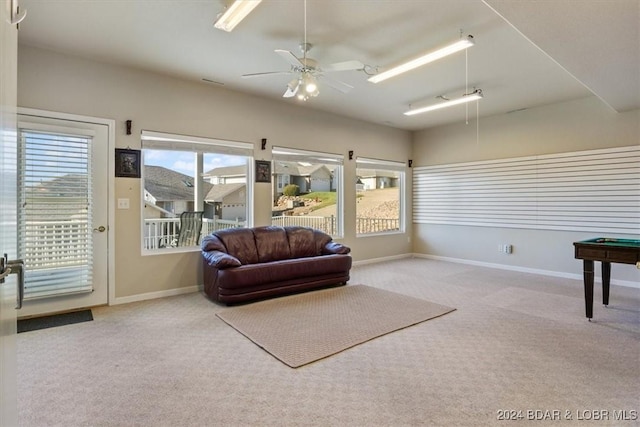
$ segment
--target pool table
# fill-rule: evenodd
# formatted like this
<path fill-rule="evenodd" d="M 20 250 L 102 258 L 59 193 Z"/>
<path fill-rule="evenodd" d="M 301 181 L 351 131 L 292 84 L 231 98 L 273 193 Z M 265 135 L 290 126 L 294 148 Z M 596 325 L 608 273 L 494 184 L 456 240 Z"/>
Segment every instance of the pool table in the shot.
<path fill-rule="evenodd" d="M 609 300 L 610 276 L 612 262 L 628 264 L 635 264 L 640 269 L 640 240 L 628 239 L 606 238 L 595 238 L 574 243 L 575 253 L 575 259 L 583 259 L 583 268 L 586 314 L 586 316 L 590 321 L 593 316 L 594 261 L 601 261 L 602 267 L 603 304 L 607 307 Z"/>

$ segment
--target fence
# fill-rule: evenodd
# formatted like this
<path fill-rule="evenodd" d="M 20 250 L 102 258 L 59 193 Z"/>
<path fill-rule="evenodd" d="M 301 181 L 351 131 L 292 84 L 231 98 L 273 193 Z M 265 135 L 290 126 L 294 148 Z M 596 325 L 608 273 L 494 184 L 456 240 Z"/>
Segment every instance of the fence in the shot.
<path fill-rule="evenodd" d="M 180 222 L 179 218 L 154 218 L 144 220 L 144 249 L 149 250 L 175 246 L 177 239 Z M 236 220 L 225 220 L 204 218 L 200 236 L 200 240 L 205 236 L 215 231 L 228 228 L 236 228 L 245 226 L 245 221 Z"/>
<path fill-rule="evenodd" d="M 272 217 L 272 225 L 279 226 L 300 226 L 309 227 L 323 231 L 328 234 L 333 235 L 337 234 L 337 222 L 335 216 L 326 217 L 316 216 L 279 216 L 275 217 Z"/>
<path fill-rule="evenodd" d="M 144 220 L 144 249 L 150 250 L 175 246 L 174 242 L 178 240 L 179 218 L 156 218 Z M 325 216 L 282 216 L 272 217 L 272 226 L 302 226 L 317 229 L 331 235 L 337 235 L 337 220 L 335 216 L 326 217 Z M 358 217 L 356 221 L 356 230 L 357 234 L 375 233 L 393 231 L 400 231 L 399 218 L 384 219 L 376 218 L 364 218 Z M 211 233 L 222 229 L 244 227 L 245 221 L 212 219 L 204 218 L 201 234 L 201 238 Z"/>
<path fill-rule="evenodd" d="M 400 231 L 400 222 L 398 218 L 383 219 L 381 218 L 356 218 L 356 230 L 357 234 L 377 233 L 381 232 L 396 231 Z"/>

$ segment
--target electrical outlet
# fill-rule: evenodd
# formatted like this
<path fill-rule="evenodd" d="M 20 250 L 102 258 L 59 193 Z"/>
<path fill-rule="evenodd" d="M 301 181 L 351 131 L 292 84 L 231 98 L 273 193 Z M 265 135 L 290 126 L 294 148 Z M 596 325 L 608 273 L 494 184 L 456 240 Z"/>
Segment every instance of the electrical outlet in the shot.
<path fill-rule="evenodd" d="M 513 245 L 509 244 L 500 244 L 499 247 L 499 252 L 507 254 L 511 254 L 513 251 Z"/>
<path fill-rule="evenodd" d="M 129 209 L 130 207 L 129 199 L 127 198 L 119 198 L 117 201 L 117 205 L 118 209 Z"/>

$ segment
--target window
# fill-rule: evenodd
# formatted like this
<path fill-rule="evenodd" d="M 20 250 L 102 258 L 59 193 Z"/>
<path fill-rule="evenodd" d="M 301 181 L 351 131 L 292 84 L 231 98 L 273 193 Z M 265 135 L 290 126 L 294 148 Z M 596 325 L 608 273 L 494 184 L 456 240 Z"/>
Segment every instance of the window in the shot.
<path fill-rule="evenodd" d="M 187 249 L 199 248 L 200 238 L 218 229 L 249 226 L 251 221 L 250 195 L 252 191 L 252 179 L 247 179 L 253 144 L 142 131 L 143 163 L 142 167 L 143 189 L 143 206 L 142 247 L 144 253 L 186 249 L 180 246 L 183 241 L 194 242 Z M 199 234 L 196 238 L 184 238 L 186 232 Z M 186 212 L 203 212 L 202 221 L 198 215 L 182 214 Z"/>
<path fill-rule="evenodd" d="M 18 213 L 19 227 L 19 255 L 25 261 L 25 299 L 92 291 L 92 207 L 91 145 L 93 137 L 89 130 L 84 135 L 80 134 L 80 130 L 72 129 L 72 133 L 54 132 L 35 124 L 21 124 L 19 139 L 19 209 Z"/>
<path fill-rule="evenodd" d="M 356 235 L 362 235 L 395 232 L 404 232 L 404 223 L 403 219 L 405 166 L 403 163 L 357 157 L 356 165 Z"/>
<path fill-rule="evenodd" d="M 272 152 L 274 177 L 273 194 L 272 224 L 280 226 L 295 225 L 312 227 L 323 231 L 335 237 L 343 237 L 343 211 L 342 189 L 343 155 L 297 150 L 286 148 L 274 147 Z"/>

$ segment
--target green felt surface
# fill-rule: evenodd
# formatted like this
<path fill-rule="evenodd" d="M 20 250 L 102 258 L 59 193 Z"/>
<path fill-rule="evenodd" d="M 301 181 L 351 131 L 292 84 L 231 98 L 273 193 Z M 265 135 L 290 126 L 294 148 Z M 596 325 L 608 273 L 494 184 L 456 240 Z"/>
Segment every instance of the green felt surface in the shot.
<path fill-rule="evenodd" d="M 632 239 L 605 238 L 595 238 L 593 239 L 585 240 L 577 243 L 594 244 L 619 247 L 640 247 L 640 240 Z"/>

